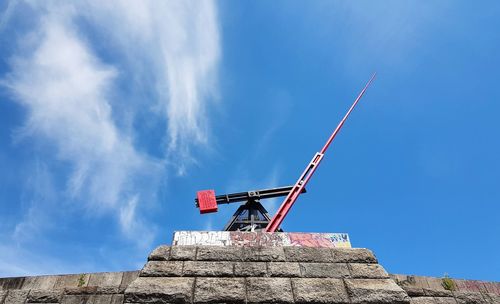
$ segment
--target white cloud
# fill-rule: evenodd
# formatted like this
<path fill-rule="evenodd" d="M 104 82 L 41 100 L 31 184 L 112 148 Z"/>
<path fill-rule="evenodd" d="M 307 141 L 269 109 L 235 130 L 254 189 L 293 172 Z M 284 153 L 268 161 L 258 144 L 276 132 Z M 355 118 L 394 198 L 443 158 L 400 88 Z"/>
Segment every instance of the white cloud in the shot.
<path fill-rule="evenodd" d="M 193 145 L 206 145 L 209 136 L 207 114 L 208 103 L 216 96 L 216 79 L 220 54 L 216 7 L 212 1 L 117 1 L 95 1 L 65 2 L 61 1 L 25 2 L 31 7 L 39 22 L 19 43 L 19 53 L 11 60 L 11 71 L 1 82 L 28 111 L 27 120 L 21 132 L 22 138 L 35 138 L 56 152 L 54 158 L 73 167 L 66 188 L 65 196 L 91 210 L 116 213 L 123 232 L 130 237 L 153 233 L 139 218 L 139 207 L 155 188 L 158 181 L 165 176 L 164 165 L 169 162 L 182 172 L 189 163 L 194 161 L 190 151 Z M 128 108 L 132 112 L 140 108 L 157 109 L 149 112 L 150 120 L 165 120 L 167 127 L 165 131 L 164 159 L 152 158 L 136 141 L 133 123 L 126 123 L 118 113 Z M 15 231 L 18 236 L 35 224 L 28 214 Z M 8 16 L 2 18 L 2 26 L 18 17 L 10 4 Z M 143 92 L 152 92 L 153 102 L 144 98 Z M 121 90 L 124 82 L 129 82 L 126 94 Z"/>
<path fill-rule="evenodd" d="M 180 171 L 184 171 L 184 167 L 193 161 L 189 148 L 194 144 L 205 145 L 208 140 L 207 108 L 210 101 L 216 99 L 217 69 L 220 58 L 220 41 L 216 9 L 213 1 L 136 1 L 118 1 L 104 4 L 90 1 L 87 5 L 87 17 L 91 19 L 103 29 L 110 29 L 109 35 L 121 50 L 136 73 L 145 79 L 152 79 L 154 83 L 151 86 L 156 94 L 157 107 L 166 114 L 168 121 L 167 129 L 169 140 L 168 149 Z M 142 69 L 146 64 L 151 70 Z"/>

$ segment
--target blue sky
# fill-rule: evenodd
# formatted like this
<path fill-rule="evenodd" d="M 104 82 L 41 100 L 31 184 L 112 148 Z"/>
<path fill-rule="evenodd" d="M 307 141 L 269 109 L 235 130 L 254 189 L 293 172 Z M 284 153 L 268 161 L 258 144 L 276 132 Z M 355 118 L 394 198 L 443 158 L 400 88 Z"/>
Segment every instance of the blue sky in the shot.
<path fill-rule="evenodd" d="M 193 201 L 197 189 L 215 189 L 218 194 L 293 184 L 314 153 L 319 150 L 374 70 L 379 75 L 334 142 L 317 173 L 284 222 L 285 231 L 320 232 L 349 232 L 353 245 L 372 249 L 388 272 L 499 281 L 500 215 L 500 93 L 496 89 L 500 64 L 500 5 L 496 0 L 473 4 L 468 1 L 256 1 L 181 2 L 123 1 L 84 1 L 51 1 L 3 1 L 0 10 L 0 276 L 128 270 L 141 268 L 149 251 L 159 244 L 170 242 L 174 230 L 220 230 L 238 206 L 224 205 L 217 214 L 199 216 Z M 271 212 L 277 210 L 279 199 L 264 203 Z"/>

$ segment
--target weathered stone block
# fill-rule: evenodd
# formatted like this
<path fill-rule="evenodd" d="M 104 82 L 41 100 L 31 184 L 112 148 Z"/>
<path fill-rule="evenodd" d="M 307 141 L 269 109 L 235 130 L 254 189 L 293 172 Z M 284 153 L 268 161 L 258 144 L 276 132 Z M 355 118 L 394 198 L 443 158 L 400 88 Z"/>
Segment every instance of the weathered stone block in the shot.
<path fill-rule="evenodd" d="M 426 296 L 426 295 L 423 289 L 418 287 L 406 286 L 401 286 L 409 296 L 414 297 L 422 297 Z"/>
<path fill-rule="evenodd" d="M 294 299 L 293 298 L 291 283 L 291 278 L 247 278 L 247 303 L 293 303 Z"/>
<path fill-rule="evenodd" d="M 347 264 L 343 263 L 300 263 L 301 273 L 301 277 L 318 278 L 346 278 L 350 276 L 350 273 Z"/>
<path fill-rule="evenodd" d="M 123 304 L 124 302 L 124 295 L 122 294 L 116 294 L 112 295 L 111 303 L 109 304 Z"/>
<path fill-rule="evenodd" d="M 3 303 L 3 301 L 8 292 L 9 291 L 6 291 L 0 290 L 0 303 Z"/>
<path fill-rule="evenodd" d="M 203 261 L 185 261 L 184 264 L 183 276 L 199 276 L 220 277 L 233 276 L 233 262 Z"/>
<path fill-rule="evenodd" d="M 283 247 L 243 247 L 243 261 L 259 261 L 274 262 L 285 261 L 285 256 L 284 252 Z"/>
<path fill-rule="evenodd" d="M 46 290 L 32 289 L 34 290 L 30 290 L 27 300 L 28 303 L 58 303 L 60 300 L 62 295 L 61 291 Z"/>
<path fill-rule="evenodd" d="M 183 261 L 148 261 L 144 267 L 141 271 L 140 276 L 143 277 L 151 277 L 172 276 L 181 276 L 183 267 Z"/>
<path fill-rule="evenodd" d="M 86 304 L 90 302 L 90 299 L 91 295 L 65 295 L 62 297 L 61 304 Z"/>
<path fill-rule="evenodd" d="M 196 256 L 197 247 L 195 246 L 172 246 L 170 250 L 170 260 L 195 260 Z"/>
<path fill-rule="evenodd" d="M 436 303 L 433 297 L 412 297 L 410 301 L 411 304 L 436 304 Z"/>
<path fill-rule="evenodd" d="M 11 289 L 7 294 L 4 300 L 4 304 L 20 304 L 25 303 L 29 291 L 27 290 L 17 290 Z"/>
<path fill-rule="evenodd" d="M 102 273 L 94 273 L 90 274 L 90 276 L 89 281 L 87 285 L 90 286 L 97 286 L 101 287 L 108 286 L 120 286 L 123 277 L 123 273 L 121 272 L 106 272 Z"/>
<path fill-rule="evenodd" d="M 14 278 L 0 278 L 0 290 L 19 289 L 22 287 L 25 279 L 24 277 L 16 277 Z"/>
<path fill-rule="evenodd" d="M 87 274 L 73 274 L 71 275 L 66 275 L 58 276 L 57 280 L 54 286 L 55 289 L 71 288 L 78 287 L 82 287 L 87 286 L 89 279 L 89 275 Z"/>
<path fill-rule="evenodd" d="M 493 304 L 497 304 L 500 303 L 500 295 L 493 293 L 484 293 L 482 294 L 487 303 Z M 445 303 L 443 304 L 447 304 L 449 303 Z"/>
<path fill-rule="evenodd" d="M 194 303 L 245 303 L 245 278 L 197 278 L 196 281 L 194 293 Z"/>
<path fill-rule="evenodd" d="M 22 289 L 43 289 L 47 290 L 53 288 L 57 280 L 58 276 L 37 276 L 35 277 L 26 277 L 23 284 Z"/>
<path fill-rule="evenodd" d="M 301 275 L 301 270 L 298 262 L 269 262 L 268 265 L 268 272 L 269 276 L 274 277 L 300 277 Z"/>
<path fill-rule="evenodd" d="M 120 287 L 128 287 L 130 283 L 132 283 L 139 275 L 140 271 L 129 271 L 127 272 L 123 272 L 123 276 L 122 281 L 120 285 Z"/>
<path fill-rule="evenodd" d="M 199 246 L 196 259 L 199 261 L 242 261 L 242 247 L 230 246 L 224 247 L 216 246 Z"/>
<path fill-rule="evenodd" d="M 111 294 L 122 293 L 125 291 L 125 287 L 119 286 L 104 286 L 102 287 L 97 287 L 96 293 L 101 294 Z"/>
<path fill-rule="evenodd" d="M 88 304 L 111 304 L 112 296 L 112 295 L 107 294 L 105 295 L 91 295 L 87 303 Z"/>
<path fill-rule="evenodd" d="M 467 280 L 455 279 L 452 281 L 454 281 L 457 291 L 470 292 L 488 292 L 487 288 L 486 287 L 483 283 L 482 281 L 472 280 Z"/>
<path fill-rule="evenodd" d="M 333 256 L 332 252 L 330 248 L 321 248 L 299 247 L 292 246 L 288 247 L 283 247 L 287 261 L 296 262 L 334 262 Z"/>
<path fill-rule="evenodd" d="M 454 292 L 454 295 L 456 300 L 458 304 L 483 304 L 488 303 L 481 293 L 477 292 L 467 292 L 457 291 L 459 292 Z"/>
<path fill-rule="evenodd" d="M 267 272 L 267 267 L 266 262 L 235 262 L 234 271 L 234 276 L 239 277 L 251 277 L 251 276 L 255 277 L 266 276 Z"/>
<path fill-rule="evenodd" d="M 495 294 L 500 295 L 500 282 L 483 282 L 484 285 L 487 291 L 487 293 L 491 293 Z"/>
<path fill-rule="evenodd" d="M 338 263 L 342 262 L 353 263 L 377 263 L 377 260 L 373 253 L 369 250 L 364 248 L 334 248 L 330 250 L 332 250 L 334 261 Z"/>
<path fill-rule="evenodd" d="M 427 277 L 423 277 L 426 279 L 428 287 L 430 288 L 423 288 L 427 296 L 438 297 L 451 297 L 453 293 L 449 290 L 445 290 L 443 283 L 443 279 L 439 278 Z"/>
<path fill-rule="evenodd" d="M 453 297 L 434 297 L 434 300 L 436 304 L 457 304 L 456 299 Z M 500 303 L 500 301 L 498 302 L 494 302 L 496 303 Z"/>
<path fill-rule="evenodd" d="M 389 278 L 388 274 L 382 266 L 378 264 L 351 263 L 350 262 L 349 267 L 351 271 L 351 277 L 354 278 Z"/>
<path fill-rule="evenodd" d="M 125 291 L 125 302 L 150 303 L 189 303 L 191 299 L 194 278 L 178 277 L 140 277 L 133 281 Z"/>
<path fill-rule="evenodd" d="M 352 303 L 409 303 L 410 298 L 407 295 L 393 280 L 389 279 L 345 279 L 346 287 Z"/>
<path fill-rule="evenodd" d="M 160 245 L 153 250 L 148 257 L 148 261 L 165 261 L 169 260 L 170 252 L 170 246 L 164 245 Z"/>
<path fill-rule="evenodd" d="M 67 295 L 81 295 L 85 294 L 89 295 L 94 294 L 97 292 L 98 288 L 97 286 L 86 286 L 82 287 L 78 287 L 64 288 L 64 294 Z"/>
<path fill-rule="evenodd" d="M 398 283 L 400 286 L 418 288 L 424 289 L 428 289 L 430 288 L 427 281 L 426 277 L 421 276 L 407 275 L 398 275 Z"/>
<path fill-rule="evenodd" d="M 320 278 L 322 279 L 314 278 L 294 278 L 292 281 L 293 290 L 295 297 L 295 303 L 349 303 L 349 299 L 343 281 L 340 279 Z"/>

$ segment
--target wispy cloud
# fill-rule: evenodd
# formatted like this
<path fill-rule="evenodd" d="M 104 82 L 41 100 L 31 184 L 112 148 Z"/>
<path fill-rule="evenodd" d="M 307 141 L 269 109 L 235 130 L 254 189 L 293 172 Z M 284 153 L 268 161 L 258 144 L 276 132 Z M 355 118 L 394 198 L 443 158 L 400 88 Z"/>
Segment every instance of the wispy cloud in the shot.
<path fill-rule="evenodd" d="M 62 1 L 32 2 L 28 1 L 23 3 L 31 8 L 36 25 L 23 35 L 18 42 L 18 53 L 12 57 L 10 72 L 3 77 L 2 84 L 27 111 L 27 120 L 18 134 L 22 140 L 34 139 L 55 156 L 49 160 L 71 167 L 63 193 L 52 200 L 72 200 L 93 211 L 115 213 L 123 234 L 147 244 L 154 236 L 154 228 L 144 225 L 138 213 L 142 205 L 153 196 L 159 181 L 167 176 L 171 167 L 183 174 L 189 164 L 195 162 L 191 149 L 197 145 L 206 145 L 209 139 L 208 105 L 217 95 L 217 69 L 220 58 L 220 42 L 216 6 L 212 1 L 111 1 L 103 2 L 90 0 L 71 3 Z M 158 139 L 164 154 L 152 156 L 136 136 L 140 132 L 134 124 L 139 115 L 149 116 L 141 120 L 165 122 L 164 137 Z M 5 24 L 18 18 L 13 0 L 0 20 L 1 30 L 5 28 Z M 28 214 L 17 226 L 15 234 L 22 237 L 24 230 L 39 225 Z M 138 236 L 151 235 L 150 240 Z"/>

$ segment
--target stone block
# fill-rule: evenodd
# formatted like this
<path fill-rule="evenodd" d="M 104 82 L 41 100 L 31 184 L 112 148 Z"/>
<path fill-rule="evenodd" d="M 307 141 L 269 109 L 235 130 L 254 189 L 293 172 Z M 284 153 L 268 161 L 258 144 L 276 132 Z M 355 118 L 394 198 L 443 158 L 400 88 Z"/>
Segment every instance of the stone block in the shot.
<path fill-rule="evenodd" d="M 410 298 L 407 296 L 406 292 L 391 279 L 345 279 L 346 287 L 352 303 L 409 303 Z"/>
<path fill-rule="evenodd" d="M 97 293 L 98 287 L 96 286 L 85 286 L 83 287 L 72 287 L 64 288 L 64 294 L 67 295 L 89 295 Z"/>
<path fill-rule="evenodd" d="M 120 285 L 120 287 L 124 288 L 128 287 L 130 283 L 131 283 L 138 277 L 140 272 L 138 271 L 126 271 L 128 272 L 123 272 L 123 276 L 122 281 Z"/>
<path fill-rule="evenodd" d="M 283 247 L 285 254 L 286 260 L 290 262 L 324 262 L 322 263 L 330 262 L 334 262 L 333 256 L 332 252 L 330 248 L 322 248 L 300 247 L 291 246 L 287 247 Z"/>
<path fill-rule="evenodd" d="M 8 292 L 7 290 L 3 291 L 4 290 L 0 290 L 0 304 L 4 302 L 3 301 L 6 296 Z"/>
<path fill-rule="evenodd" d="M 122 294 L 116 294 L 112 295 L 111 303 L 109 304 L 123 304 L 124 302 L 124 295 Z"/>
<path fill-rule="evenodd" d="M 293 278 L 291 280 L 296 303 L 350 303 L 343 281 L 340 279 L 320 278 Z"/>
<path fill-rule="evenodd" d="M 165 261 L 169 260 L 170 254 L 170 246 L 164 245 L 160 245 L 153 250 L 148 257 L 148 261 Z"/>
<path fill-rule="evenodd" d="M 234 267 L 233 262 L 229 262 L 225 261 L 224 262 L 210 261 L 184 261 L 183 276 L 191 276 L 196 277 L 200 276 L 217 277 L 222 277 L 233 276 L 233 269 Z"/>
<path fill-rule="evenodd" d="M 493 293 L 484 293 L 482 294 L 487 303 L 492 304 L 496 304 L 500 303 L 500 295 Z M 446 304 L 448 304 L 447 302 Z"/>
<path fill-rule="evenodd" d="M 292 303 L 294 302 L 290 278 L 247 278 L 247 303 Z"/>
<path fill-rule="evenodd" d="M 62 289 L 67 288 L 82 287 L 87 286 L 89 279 L 90 276 L 87 274 L 73 274 L 71 275 L 64 275 L 58 276 L 58 277 L 54 286 L 55 289 Z"/>
<path fill-rule="evenodd" d="M 13 278 L 0 278 L 0 290 L 19 289 L 23 286 L 25 279 L 25 277 L 15 277 Z"/>
<path fill-rule="evenodd" d="M 331 250 L 333 254 L 334 262 L 340 263 L 344 262 L 347 263 L 378 263 L 378 262 L 372 251 L 364 248 L 333 248 Z"/>
<path fill-rule="evenodd" d="M 196 256 L 197 247 L 195 246 L 172 246 L 170 250 L 170 260 L 183 260 L 181 261 L 188 260 L 195 260 Z"/>
<path fill-rule="evenodd" d="M 199 246 L 196 259 L 199 261 L 242 261 L 242 247 L 232 246 L 222 247 L 220 246 Z"/>
<path fill-rule="evenodd" d="M 235 262 L 234 269 L 234 276 L 239 277 L 255 277 L 266 276 L 267 272 L 267 267 L 266 262 Z"/>
<path fill-rule="evenodd" d="M 48 290 L 32 289 L 29 293 L 27 300 L 28 303 L 57 303 L 61 300 L 62 292 L 60 291 Z"/>
<path fill-rule="evenodd" d="M 121 272 L 105 272 L 103 273 L 94 273 L 90 274 L 89 281 L 87 285 L 90 286 L 97 286 L 101 287 L 108 286 L 120 286 L 123 277 L 123 273 Z"/>
<path fill-rule="evenodd" d="M 410 301 L 411 304 L 436 304 L 436 303 L 433 297 L 412 297 Z"/>
<path fill-rule="evenodd" d="M 245 303 L 245 278 L 201 278 L 196 278 L 194 294 L 194 303 Z"/>
<path fill-rule="evenodd" d="M 112 297 L 113 296 L 108 294 L 102 295 L 98 294 L 100 295 L 92 295 L 90 296 L 88 301 L 87 304 L 111 304 Z"/>
<path fill-rule="evenodd" d="M 65 295 L 62 297 L 61 304 L 85 304 L 89 303 L 89 302 L 91 295 Z"/>
<path fill-rule="evenodd" d="M 487 291 L 487 293 L 491 293 L 495 294 L 500 295 L 500 282 L 483 282 L 484 285 Z"/>
<path fill-rule="evenodd" d="M 140 277 L 151 277 L 172 276 L 181 276 L 183 267 L 183 261 L 148 261 L 140 273 Z"/>
<path fill-rule="evenodd" d="M 454 295 L 456 300 L 458 304 L 484 304 L 488 303 L 481 293 L 477 292 L 470 292 L 456 291 L 458 292 L 454 292 Z"/>
<path fill-rule="evenodd" d="M 189 303 L 191 300 L 192 291 L 194 282 L 194 278 L 178 277 L 139 277 L 129 285 L 125 292 L 125 302 L 136 303 Z"/>
<path fill-rule="evenodd" d="M 422 288 L 410 286 L 401 286 L 403 290 L 405 290 L 409 296 L 414 297 L 422 297 L 426 296 L 426 294 Z"/>
<path fill-rule="evenodd" d="M 301 273 L 301 277 L 318 278 L 346 278 L 350 276 L 350 272 L 346 263 L 300 263 Z"/>
<path fill-rule="evenodd" d="M 489 292 L 483 283 L 484 282 L 473 280 L 468 280 L 454 279 L 455 284 L 457 289 L 457 291 L 472 292 Z"/>
<path fill-rule="evenodd" d="M 410 275 L 405 275 L 407 276 L 401 276 L 398 280 L 398 284 L 401 286 L 405 286 L 424 289 L 428 289 L 430 288 L 427 281 L 427 277 Z"/>
<path fill-rule="evenodd" d="M 301 270 L 298 262 L 269 262 L 268 265 L 268 272 L 269 276 L 274 277 L 300 277 L 301 275 Z"/>
<path fill-rule="evenodd" d="M 434 297 L 434 300 L 436 304 L 457 304 L 456 299 L 453 297 Z"/>
<path fill-rule="evenodd" d="M 26 300 L 28 295 L 29 290 L 18 290 L 10 289 L 6 296 L 3 303 L 6 304 L 20 304 L 25 303 Z"/>
<path fill-rule="evenodd" d="M 125 291 L 125 287 L 119 286 L 104 286 L 102 287 L 97 287 L 96 293 L 101 294 L 113 294 L 122 293 Z"/>
<path fill-rule="evenodd" d="M 378 264 L 351 263 L 348 265 L 351 271 L 351 277 L 354 278 L 389 278 L 388 274 L 382 266 Z"/>
<path fill-rule="evenodd" d="M 285 262 L 285 256 L 284 252 L 283 247 L 243 247 L 243 261 L 255 261 L 276 262 Z"/>
<path fill-rule="evenodd" d="M 451 291 L 445 289 L 443 283 L 443 279 L 441 278 L 427 277 L 422 277 L 425 278 L 427 282 L 428 288 L 423 288 L 426 295 L 426 296 L 435 297 L 451 297 L 453 296 Z"/>
<path fill-rule="evenodd" d="M 52 276 L 44 276 L 26 277 L 23 284 L 22 289 L 43 289 L 48 290 L 53 288 L 58 278 L 58 276 L 54 276 L 50 275 Z"/>

